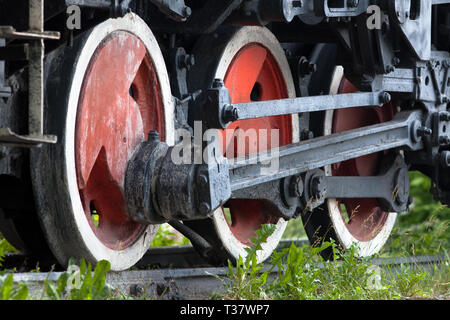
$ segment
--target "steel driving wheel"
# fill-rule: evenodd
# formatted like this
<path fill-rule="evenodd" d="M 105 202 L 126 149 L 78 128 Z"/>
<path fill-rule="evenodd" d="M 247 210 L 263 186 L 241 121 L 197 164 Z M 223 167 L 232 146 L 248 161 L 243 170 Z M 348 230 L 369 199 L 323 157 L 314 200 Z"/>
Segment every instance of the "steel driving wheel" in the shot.
<path fill-rule="evenodd" d="M 317 244 L 325 240 L 333 239 L 344 249 L 348 249 L 353 243 L 358 245 L 358 255 L 362 257 L 372 255 L 378 252 L 387 240 L 395 222 L 397 214 L 393 212 L 386 212 L 381 209 L 377 199 L 327 199 L 326 204 L 311 214 L 304 214 L 303 219 L 304 225 L 311 242 Z M 340 132 L 389 121 L 393 118 L 395 110 L 391 102 L 379 108 L 351 108 L 325 112 L 324 121 L 324 135 Z M 379 174 L 384 160 L 391 156 L 393 151 L 387 151 L 372 154 L 325 167 L 325 174 L 336 176 L 370 176 Z M 334 72 L 330 90 L 331 94 L 356 92 L 357 90 L 348 80 L 343 77 L 343 69 L 339 65 Z"/>
<path fill-rule="evenodd" d="M 144 21 L 134 14 L 128 14 L 122 18 L 107 20 L 76 40 L 73 48 L 66 48 L 47 58 L 50 72 L 46 82 L 47 98 L 46 111 L 48 118 L 45 131 L 57 134 L 60 140 L 56 146 L 46 146 L 32 154 L 34 190 L 40 218 L 51 249 L 61 263 L 65 265 L 70 257 L 83 258 L 94 263 L 100 260 L 109 260 L 113 270 L 123 270 L 135 264 L 146 252 L 159 226 L 145 226 L 132 221 L 127 217 L 123 189 L 124 177 L 128 161 L 139 143 L 145 139 L 150 130 L 157 130 L 165 141 L 172 145 L 174 132 L 172 99 L 168 77 L 163 57 L 156 40 Z"/>
<path fill-rule="evenodd" d="M 226 86 L 229 90 L 232 103 L 278 99 L 296 96 L 291 73 L 283 50 L 275 37 L 268 29 L 260 27 L 244 27 L 223 33 L 219 37 L 209 36 L 200 41 L 194 50 L 194 54 L 196 58 L 196 66 L 190 74 L 190 80 L 191 89 L 204 88 L 210 87 L 213 79 L 218 78 L 223 79 Z M 250 238 L 255 237 L 255 231 L 259 229 L 262 224 L 276 224 L 276 230 L 262 246 L 263 250 L 258 252 L 258 261 L 262 261 L 268 258 L 277 245 L 286 227 L 286 222 L 268 210 L 261 200 L 234 199 L 227 202 L 224 207 L 217 209 L 211 218 L 199 221 L 184 222 L 197 231 L 218 249 L 215 260 L 223 263 L 228 258 L 235 259 L 240 256 L 245 257 L 246 253 L 245 249 L 251 245 Z M 239 145 L 239 135 L 253 131 L 257 132 L 261 129 L 266 130 L 270 141 L 270 132 L 275 129 L 279 129 L 279 145 L 286 145 L 298 140 L 298 116 L 286 116 L 272 117 L 233 122 L 226 130 L 220 132 L 222 150 L 225 156 L 232 158 L 239 154 L 239 150 L 246 154 L 262 151 L 270 146 L 270 142 L 259 147 L 260 135 L 253 141 Z M 236 134 L 234 138 L 226 138 L 232 136 Z M 238 129 L 243 130 L 239 134 Z"/>

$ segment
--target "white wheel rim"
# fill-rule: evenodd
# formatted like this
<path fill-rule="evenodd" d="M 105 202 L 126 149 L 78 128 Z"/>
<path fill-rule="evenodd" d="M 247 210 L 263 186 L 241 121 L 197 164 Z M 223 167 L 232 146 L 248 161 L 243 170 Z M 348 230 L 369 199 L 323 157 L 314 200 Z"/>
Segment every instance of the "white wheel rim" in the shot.
<path fill-rule="evenodd" d="M 123 250 L 112 250 L 101 243 L 92 230 L 86 218 L 78 190 L 75 163 L 75 129 L 80 92 L 85 74 L 92 56 L 103 39 L 113 32 L 119 30 L 130 32 L 138 37 L 144 43 L 157 71 L 161 90 L 164 109 L 166 142 L 170 145 L 174 145 L 174 106 L 170 88 L 170 84 L 164 60 L 158 44 L 153 34 L 144 21 L 135 14 L 128 14 L 122 18 L 108 20 L 95 27 L 88 37 L 79 55 L 68 101 L 68 112 L 66 120 L 66 133 L 64 138 L 66 163 L 65 174 L 67 179 L 73 214 L 72 218 L 79 234 L 85 245 L 96 261 L 105 260 L 110 261 L 112 270 L 124 270 L 135 264 L 145 253 L 150 245 L 159 226 L 148 226 L 143 234 L 134 244 Z"/>
<path fill-rule="evenodd" d="M 227 44 L 221 55 L 219 64 L 216 71 L 215 78 L 224 79 L 227 71 L 233 59 L 240 50 L 245 46 L 251 43 L 260 43 L 270 50 L 273 56 L 278 63 L 285 80 L 289 98 L 296 97 L 295 89 L 289 65 L 283 50 L 275 36 L 267 29 L 262 27 L 243 27 L 238 30 Z M 232 232 L 225 217 L 223 210 L 220 208 L 214 212 L 212 218 L 215 230 L 219 238 L 225 249 L 231 256 L 236 258 L 240 256 L 244 259 L 247 255 L 246 246 L 235 237 Z M 280 218 L 276 225 L 276 228 L 273 234 L 267 238 L 267 241 L 261 244 L 262 250 L 257 251 L 257 259 L 258 263 L 266 260 L 277 246 L 285 230 L 287 223 L 284 219 Z M 299 142 L 299 122 L 298 115 L 292 115 L 292 129 L 293 143 Z"/>
<path fill-rule="evenodd" d="M 370 256 L 378 252 L 383 247 L 389 236 L 396 221 L 397 213 L 393 212 L 390 212 L 384 224 L 375 237 L 368 241 L 361 241 L 357 239 L 350 233 L 342 216 L 338 203 L 336 199 L 327 199 L 327 205 L 329 214 L 337 237 L 340 244 L 346 249 L 350 248 L 354 244 L 356 244 L 358 248 L 357 254 L 362 257 Z M 341 81 L 344 75 L 344 71 L 342 66 L 337 66 L 334 71 L 330 88 L 330 94 L 337 94 L 338 92 Z M 332 134 L 333 110 L 328 110 L 325 115 L 324 135 Z M 332 176 L 331 166 L 325 166 L 325 176 Z"/>

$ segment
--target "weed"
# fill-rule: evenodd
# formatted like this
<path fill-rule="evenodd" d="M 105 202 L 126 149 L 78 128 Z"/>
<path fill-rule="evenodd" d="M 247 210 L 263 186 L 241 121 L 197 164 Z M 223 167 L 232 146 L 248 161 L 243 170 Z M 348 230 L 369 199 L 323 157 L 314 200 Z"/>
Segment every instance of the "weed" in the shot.
<path fill-rule="evenodd" d="M 78 268 L 73 259 L 69 263 L 68 271 L 62 274 L 56 282 L 56 283 L 46 280 L 44 283 L 44 289 L 49 299 L 54 300 L 70 299 L 71 300 L 104 300 L 111 294 L 111 288 L 106 285 L 106 276 L 110 269 L 110 262 L 103 260 L 98 262 L 92 274 L 92 268 L 90 262 L 88 265 L 83 258 L 80 265 Z"/>
<path fill-rule="evenodd" d="M 274 253 L 269 267 L 256 264 L 256 252 L 261 249 L 259 244 L 263 241 L 264 231 L 257 232 L 258 236 L 253 247 L 248 250 L 250 254 L 243 260 L 240 256 L 234 269 L 229 262 L 228 278 L 225 295 L 219 298 L 234 299 L 293 299 L 297 300 L 312 299 L 328 300 L 343 299 L 347 300 L 362 299 L 403 299 L 411 297 L 417 298 L 434 297 L 438 295 L 448 296 L 449 259 L 440 269 L 435 268 L 434 272 L 428 273 L 408 266 L 402 265 L 399 270 L 384 269 L 371 264 L 369 258 L 362 259 L 357 256 L 358 247 L 355 245 L 345 252 L 340 252 L 334 242 L 324 243 L 321 247 L 313 248 L 305 246 L 297 247 L 293 244 L 288 248 Z M 330 247 L 332 249 L 334 261 L 324 261 L 319 252 Z M 275 269 L 279 275 L 270 282 L 267 277 Z"/>

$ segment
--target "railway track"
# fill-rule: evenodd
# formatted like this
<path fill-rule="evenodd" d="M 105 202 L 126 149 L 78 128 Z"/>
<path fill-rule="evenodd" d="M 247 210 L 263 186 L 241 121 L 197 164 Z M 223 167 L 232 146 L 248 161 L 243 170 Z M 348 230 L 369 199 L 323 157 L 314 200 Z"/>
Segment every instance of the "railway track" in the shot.
<path fill-rule="evenodd" d="M 110 272 L 106 279 L 108 285 L 124 295 L 138 297 L 144 295 L 151 298 L 166 300 L 202 300 L 211 298 L 212 294 L 223 292 L 228 269 L 212 267 L 199 256 L 191 246 L 177 246 L 170 247 L 151 248 L 139 263 L 131 270 L 120 272 Z M 29 268 L 28 272 L 19 272 L 14 274 L 14 281 L 18 283 L 26 283 L 30 291 L 30 296 L 38 298 L 42 293 L 44 280 L 56 281 L 64 272 L 55 264 L 54 271 L 44 272 L 31 271 L 33 259 L 19 254 L 13 254 L 5 257 L 3 268 L 9 269 L 14 268 L 19 271 L 24 268 Z M 445 261 L 445 255 L 437 256 L 423 256 L 392 258 L 377 258 L 372 260 L 373 265 L 383 268 L 388 267 L 395 274 L 403 264 L 415 269 L 431 270 L 434 265 L 439 265 Z M 280 242 L 279 249 L 289 246 L 293 241 L 297 246 L 309 243 L 304 239 L 286 240 Z M 278 271 L 275 267 L 269 274 L 269 282 L 276 277 Z M 44 261 L 43 265 L 39 264 L 40 268 L 48 268 L 50 261 Z M 26 262 L 27 266 L 19 265 Z"/>

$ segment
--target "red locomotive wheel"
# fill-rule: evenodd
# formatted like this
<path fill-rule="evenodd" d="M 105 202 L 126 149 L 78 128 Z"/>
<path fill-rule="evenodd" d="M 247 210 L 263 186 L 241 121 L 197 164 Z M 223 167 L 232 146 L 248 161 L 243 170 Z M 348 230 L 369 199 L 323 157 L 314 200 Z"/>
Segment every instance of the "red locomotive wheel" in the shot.
<path fill-rule="evenodd" d="M 109 260 L 113 270 L 127 269 L 136 263 L 146 252 L 159 226 L 140 225 L 127 217 L 124 195 L 124 178 L 128 162 L 138 144 L 145 139 L 150 130 L 157 130 L 166 142 L 173 144 L 174 130 L 173 105 L 168 76 L 163 57 L 156 40 L 145 22 L 132 13 L 122 18 L 107 20 L 77 40 L 73 48 L 64 50 L 51 66 L 54 70 L 47 81 L 47 111 L 52 115 L 45 132 L 55 132 L 61 141 L 55 146 L 45 146 L 42 151 L 34 153 L 35 161 L 40 165 L 33 167 L 35 190 L 41 221 L 52 251 L 61 263 L 65 265 L 70 257 L 83 258 L 94 263 L 100 260 Z M 59 74 L 64 74 L 70 81 L 58 81 Z"/>
<path fill-rule="evenodd" d="M 354 243 L 358 243 L 360 256 L 369 256 L 379 251 L 388 238 L 396 219 L 396 213 L 383 212 L 376 199 L 327 199 L 328 212 L 338 241 L 344 248 L 348 248 Z M 330 134 L 354 129 L 379 123 L 389 121 L 393 118 L 395 112 L 393 103 L 389 103 L 379 108 L 353 108 L 328 111 L 325 117 L 324 134 Z M 391 151 L 372 154 L 332 165 L 325 168 L 326 175 L 349 176 L 370 176 L 378 174 L 384 157 Z M 342 67 L 337 67 L 332 84 L 332 93 L 348 93 L 358 91 L 347 79 L 343 78 Z"/>
<path fill-rule="evenodd" d="M 287 88 L 280 69 L 272 53 L 260 43 L 253 43 L 245 46 L 236 54 L 228 67 L 224 80 L 225 85 L 229 90 L 232 103 L 238 103 L 280 99 L 288 97 Z M 266 150 L 271 146 L 276 147 L 292 143 L 292 115 L 244 120 L 233 122 L 222 134 L 222 150 L 225 156 L 229 158 L 255 153 Z M 259 229 L 262 224 L 277 223 L 278 219 L 266 213 L 263 202 L 256 200 L 231 200 L 224 206 L 229 209 L 231 221 L 228 221 L 229 227 L 235 239 L 246 245 L 251 245 L 250 238 L 256 236 L 255 231 Z M 246 140 L 238 135 L 256 132 L 257 139 Z M 279 130 L 279 141 L 270 141 L 273 129 Z M 261 143 L 261 139 L 268 140 Z M 234 150 L 229 149 L 234 146 Z"/>
<path fill-rule="evenodd" d="M 124 178 L 127 164 L 139 142 L 143 141 L 149 130 L 158 130 L 164 139 L 164 123 L 163 104 L 160 98 L 161 90 L 155 69 L 143 42 L 134 35 L 123 31 L 117 31 L 109 36 L 95 52 L 83 82 L 77 117 L 75 150 L 78 186 L 86 216 L 93 231 L 105 246 L 115 250 L 128 248 L 145 231 L 145 226 L 129 220 L 125 211 L 126 207 L 123 191 Z"/>
<path fill-rule="evenodd" d="M 245 27 L 236 30 L 232 33 L 218 38 L 209 37 L 198 45 L 195 54 L 198 64 L 203 66 L 202 59 L 210 62 L 204 70 L 210 70 L 210 74 L 206 75 L 206 80 L 215 78 L 224 79 L 225 86 L 229 89 L 232 103 L 268 100 L 295 97 L 295 91 L 291 73 L 284 53 L 276 38 L 268 29 L 259 27 Z M 239 256 L 246 257 L 245 248 L 251 245 L 250 238 L 255 237 L 255 231 L 259 229 L 262 224 L 276 224 L 276 232 L 262 245 L 263 249 L 258 254 L 258 260 L 262 261 L 268 258 L 279 242 L 286 226 L 286 222 L 268 210 L 262 201 L 243 199 L 234 199 L 227 202 L 223 207 L 215 211 L 212 218 L 197 222 L 185 222 L 214 244 L 216 248 L 223 248 L 227 258 L 237 259 Z M 290 115 L 246 120 L 234 122 L 225 130 L 220 132 L 222 151 L 226 157 L 231 158 L 257 152 L 298 141 L 298 115 Z M 279 130 L 279 141 L 271 141 L 271 130 Z M 215 53 L 209 53 L 204 50 L 208 47 L 215 47 Z M 210 61 L 211 56 L 216 56 L 216 61 Z"/>

